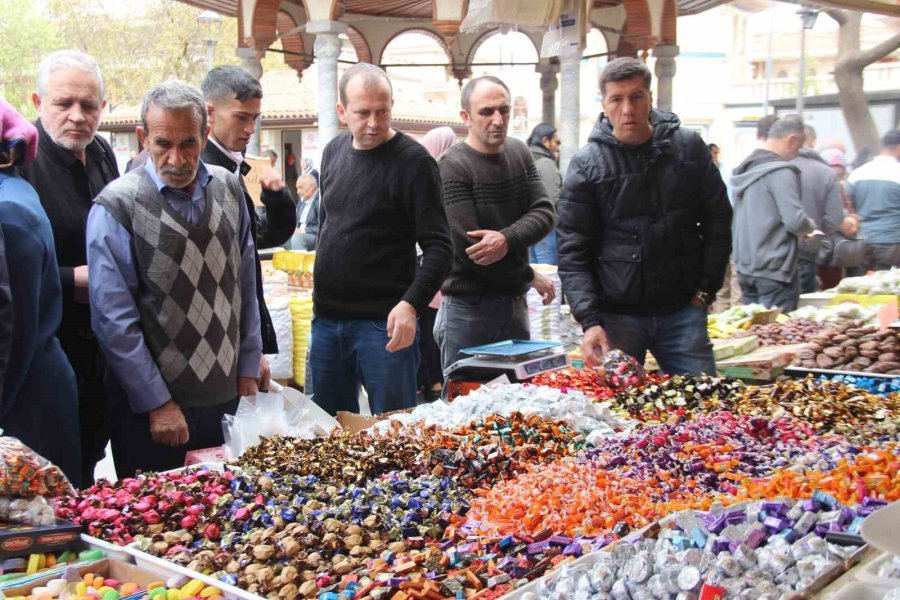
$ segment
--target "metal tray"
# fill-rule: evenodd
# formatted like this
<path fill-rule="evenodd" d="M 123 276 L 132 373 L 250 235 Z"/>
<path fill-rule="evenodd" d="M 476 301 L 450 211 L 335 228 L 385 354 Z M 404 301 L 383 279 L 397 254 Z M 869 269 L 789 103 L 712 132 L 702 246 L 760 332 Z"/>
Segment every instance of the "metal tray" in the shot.
<path fill-rule="evenodd" d="M 460 352 L 471 355 L 497 358 L 512 359 L 543 351 L 554 348 L 560 347 L 562 343 L 536 340 L 506 340 L 504 341 L 485 345 L 461 349 Z"/>

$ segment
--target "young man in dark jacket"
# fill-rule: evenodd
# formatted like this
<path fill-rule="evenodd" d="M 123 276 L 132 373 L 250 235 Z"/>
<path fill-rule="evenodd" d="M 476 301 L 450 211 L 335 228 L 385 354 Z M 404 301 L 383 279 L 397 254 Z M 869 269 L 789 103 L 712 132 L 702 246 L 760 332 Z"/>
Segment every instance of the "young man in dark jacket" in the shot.
<path fill-rule="evenodd" d="M 603 111 L 586 145 L 571 159 L 558 206 L 559 272 L 570 306 L 585 332 L 582 348 L 587 365 L 597 364 L 611 347 L 620 349 L 642 361 L 649 348 L 666 374 L 715 372 L 715 363 L 706 328 L 706 312 L 722 282 L 731 247 L 731 209 L 723 182 L 705 144 L 697 134 L 681 128 L 676 115 L 651 108 L 651 73 L 643 62 L 623 57 L 609 63 L 600 78 Z"/>
<path fill-rule="evenodd" d="M 208 108 L 210 129 L 209 140 L 200 158 L 206 163 L 222 167 L 239 176 L 250 217 L 251 233 L 257 248 L 267 248 L 283 244 L 293 236 L 296 223 L 296 210 L 294 201 L 281 178 L 270 168 L 263 174 L 261 200 L 266 209 L 264 218 L 258 215 L 241 176 L 250 170 L 242 157 L 252 134 L 261 109 L 262 89 L 258 81 L 241 68 L 233 66 L 220 66 L 209 71 L 202 84 L 202 91 Z M 278 353 L 276 335 L 263 296 L 261 265 L 257 252 L 255 256 L 256 268 L 256 289 L 264 354 Z M 259 388 L 267 391 L 269 382 L 269 367 L 264 355 L 261 360 Z"/>

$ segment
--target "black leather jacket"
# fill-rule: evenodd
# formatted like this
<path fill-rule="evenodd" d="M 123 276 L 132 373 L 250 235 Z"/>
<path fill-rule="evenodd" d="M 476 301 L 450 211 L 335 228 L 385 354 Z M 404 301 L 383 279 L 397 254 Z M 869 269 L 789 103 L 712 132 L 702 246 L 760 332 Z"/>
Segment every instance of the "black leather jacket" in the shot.
<path fill-rule="evenodd" d="M 703 140 L 693 131 L 681 129 L 677 115 L 654 109 L 649 116 L 654 131 L 651 140 L 639 146 L 624 145 L 613 136 L 611 123 L 602 113 L 586 144 L 571 160 L 558 204 L 559 274 L 574 315 L 585 328 L 603 324 L 602 313 L 641 315 L 669 315 L 686 305 L 698 290 L 714 296 L 722 283 L 731 248 L 731 208 L 722 179 Z"/>

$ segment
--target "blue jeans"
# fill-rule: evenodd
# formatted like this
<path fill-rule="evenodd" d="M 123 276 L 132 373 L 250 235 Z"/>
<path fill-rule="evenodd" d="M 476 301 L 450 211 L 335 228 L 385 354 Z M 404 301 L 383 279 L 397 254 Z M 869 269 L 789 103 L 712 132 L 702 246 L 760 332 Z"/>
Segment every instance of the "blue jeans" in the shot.
<path fill-rule="evenodd" d="M 620 349 L 643 363 L 647 349 L 651 351 L 663 372 L 672 375 L 687 374 L 698 375 L 702 373 L 714 375 L 716 371 L 713 349 L 707 331 L 707 311 L 702 307 L 690 304 L 675 313 L 663 316 L 636 316 L 604 313 L 602 317 L 611 348 Z"/>
<path fill-rule="evenodd" d="M 529 247 L 529 259 L 532 264 L 540 264 L 557 265 L 557 248 L 556 231 L 554 228 L 547 236 L 533 246 Z"/>
<path fill-rule="evenodd" d="M 388 352 L 385 348 L 388 342 L 386 320 L 344 320 L 315 316 L 312 322 L 311 339 L 309 351 L 309 367 L 306 378 L 306 390 L 317 404 L 332 415 L 342 410 L 357 413 L 360 409 L 358 401 L 360 385 L 365 385 L 372 414 L 377 415 L 385 412 L 414 407 L 416 403 L 417 374 L 419 363 L 418 330 L 415 343 L 397 352 Z"/>
<path fill-rule="evenodd" d="M 441 350 L 441 362 L 443 372 L 460 358 L 464 358 L 468 355 L 459 356 L 459 349 L 513 339 L 530 339 L 530 331 L 527 304 L 524 296 L 514 297 L 454 296 L 444 295 L 435 320 L 434 337 Z"/>
<path fill-rule="evenodd" d="M 754 303 L 763 305 L 769 308 L 778 307 L 785 313 L 791 312 L 797 309 L 800 292 L 800 280 L 798 272 L 795 272 L 791 282 L 786 283 L 771 279 L 739 274 L 739 281 L 742 292 L 742 304 L 749 304 Z"/>

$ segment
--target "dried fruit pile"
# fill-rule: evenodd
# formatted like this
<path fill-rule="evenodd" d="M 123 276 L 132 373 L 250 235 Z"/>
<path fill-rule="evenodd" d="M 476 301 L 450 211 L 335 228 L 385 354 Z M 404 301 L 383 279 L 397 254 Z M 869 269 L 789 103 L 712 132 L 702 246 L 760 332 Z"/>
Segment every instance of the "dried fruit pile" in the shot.
<path fill-rule="evenodd" d="M 895 375 L 900 374 L 900 332 L 892 330 L 880 330 L 875 325 L 863 326 L 854 323 L 817 335 L 811 340 L 808 348 L 799 353 L 795 364 L 807 368 L 849 371 Z"/>

